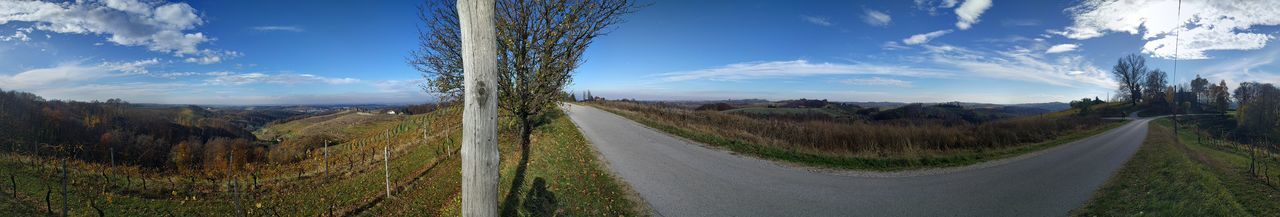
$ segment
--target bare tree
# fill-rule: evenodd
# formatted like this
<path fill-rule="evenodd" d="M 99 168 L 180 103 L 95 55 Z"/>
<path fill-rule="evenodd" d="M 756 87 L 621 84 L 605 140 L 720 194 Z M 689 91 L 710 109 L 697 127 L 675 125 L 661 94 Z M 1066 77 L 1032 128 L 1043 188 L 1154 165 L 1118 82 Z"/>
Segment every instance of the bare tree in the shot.
<path fill-rule="evenodd" d="M 503 52 L 498 58 L 504 73 L 500 73 L 500 93 L 504 96 L 499 106 L 515 115 L 521 130 L 521 145 L 527 145 L 534 126 L 539 124 L 534 122 L 545 110 L 559 100 L 559 94 L 571 80 L 572 71 L 580 65 L 582 55 L 593 39 L 606 33 L 607 28 L 622 21 L 621 16 L 630 12 L 636 7 L 628 0 L 558 1 L 539 1 L 505 0 L 498 5 L 499 26 L 503 31 L 499 32 L 499 47 Z"/>
<path fill-rule="evenodd" d="M 499 155 L 497 135 L 497 106 L 496 87 L 498 70 L 495 19 L 495 2 L 491 0 L 462 0 L 457 3 L 460 27 L 461 56 L 464 82 L 463 145 L 461 149 L 462 165 L 462 216 L 497 217 L 497 208 L 499 177 Z"/>
<path fill-rule="evenodd" d="M 424 5 L 419 7 L 419 18 L 424 21 L 424 26 L 419 28 L 419 48 L 410 52 L 408 63 L 421 73 L 426 83 L 421 86 L 426 92 L 436 94 L 444 101 L 454 100 L 461 96 L 463 91 L 463 63 L 461 51 L 460 24 L 458 18 L 458 11 L 454 6 L 456 2 L 452 0 L 442 0 L 438 1 L 426 1 Z"/>
<path fill-rule="evenodd" d="M 606 34 L 610 27 L 621 22 L 621 16 L 633 12 L 638 6 L 631 0 L 593 0 L 547 1 L 501 0 L 496 3 L 496 13 L 498 52 L 498 91 L 499 107 L 515 118 L 519 126 L 521 145 L 527 145 L 533 128 L 545 110 L 561 99 L 563 88 L 572 81 L 572 73 L 582 62 L 582 56 L 586 49 L 595 38 Z M 448 0 L 441 2 L 430 2 L 421 9 L 421 17 L 426 24 L 420 32 L 420 49 L 411 53 L 409 63 L 417 68 L 428 82 L 424 86 L 425 90 L 448 96 L 461 92 L 458 80 L 456 42 L 456 19 L 449 17 L 457 15 L 449 8 L 440 6 L 451 4 Z"/>
<path fill-rule="evenodd" d="M 1214 109 L 1221 113 L 1225 114 L 1229 108 L 1230 104 L 1230 93 L 1224 79 L 1219 84 L 1211 85 L 1210 91 L 1213 99 L 1211 99 Z"/>
<path fill-rule="evenodd" d="M 1167 84 L 1167 75 L 1164 71 L 1157 69 L 1150 71 L 1144 79 L 1143 88 L 1144 94 L 1144 99 L 1149 105 L 1166 104 L 1164 91 Z"/>
<path fill-rule="evenodd" d="M 1210 100 L 1209 87 L 1210 82 L 1206 79 L 1199 76 L 1201 75 L 1196 75 L 1196 78 L 1191 81 L 1190 84 L 1191 91 L 1194 98 L 1195 99 L 1190 101 L 1194 104 L 1192 108 L 1198 111 L 1203 110 L 1201 106 L 1206 101 Z"/>
<path fill-rule="evenodd" d="M 1120 83 L 1119 87 L 1122 91 L 1120 92 L 1125 95 L 1135 107 L 1142 97 L 1142 82 L 1148 72 L 1145 62 L 1145 58 L 1136 54 L 1130 54 L 1130 55 L 1120 58 L 1114 67 L 1112 73 Z"/>

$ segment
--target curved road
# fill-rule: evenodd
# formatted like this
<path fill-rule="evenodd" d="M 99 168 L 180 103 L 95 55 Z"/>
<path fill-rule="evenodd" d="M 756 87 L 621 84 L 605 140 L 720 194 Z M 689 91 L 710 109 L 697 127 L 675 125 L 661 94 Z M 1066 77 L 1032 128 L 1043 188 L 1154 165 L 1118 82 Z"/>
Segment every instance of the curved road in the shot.
<path fill-rule="evenodd" d="M 587 106 L 569 105 L 565 110 L 591 143 L 596 146 L 614 172 L 632 186 L 659 216 L 1064 216 L 1087 201 L 1094 192 L 1136 152 L 1146 135 L 1149 118 L 1137 120 L 1109 131 L 1071 143 L 1061 145 L 1032 156 L 928 174 L 870 176 L 816 172 L 781 165 L 760 159 L 735 155 L 726 151 L 711 149 L 654 130 L 614 114 Z"/>

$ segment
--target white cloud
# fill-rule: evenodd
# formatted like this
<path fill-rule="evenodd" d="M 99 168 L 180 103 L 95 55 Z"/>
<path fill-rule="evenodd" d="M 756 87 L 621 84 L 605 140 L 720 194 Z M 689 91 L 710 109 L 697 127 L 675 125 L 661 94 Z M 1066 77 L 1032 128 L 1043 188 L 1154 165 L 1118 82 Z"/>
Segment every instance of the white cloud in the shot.
<path fill-rule="evenodd" d="M 0 74 L 0 86 L 11 89 L 32 89 L 41 88 L 53 85 L 70 85 L 82 81 L 93 80 L 108 77 L 124 76 L 128 75 L 145 74 L 149 73 L 146 67 L 159 63 L 158 59 L 150 59 L 130 62 L 106 62 L 95 65 L 85 65 L 81 61 L 64 63 L 48 68 L 44 68 L 32 69 L 10 75 L 6 75 Z"/>
<path fill-rule="evenodd" d="M 956 24 L 957 28 L 964 30 L 968 29 L 974 24 L 980 21 L 979 18 L 984 12 L 992 6 L 992 0 L 967 0 L 954 10 L 958 18 L 958 22 Z"/>
<path fill-rule="evenodd" d="M 933 39 L 952 32 L 954 30 L 939 30 L 937 31 L 914 35 L 902 40 L 903 44 L 910 45 L 914 45 L 926 43 Z"/>
<path fill-rule="evenodd" d="M 1073 24 L 1056 33 L 1074 39 L 1088 39 L 1102 36 L 1111 32 L 1120 32 L 1136 35 L 1140 34 L 1145 42 L 1142 52 L 1161 58 L 1202 59 L 1210 58 L 1204 52 L 1215 50 L 1250 50 L 1263 48 L 1274 36 L 1268 34 L 1249 31 L 1254 26 L 1269 26 L 1280 25 L 1280 5 L 1274 1 L 1245 1 L 1189 0 L 1183 1 L 1181 7 L 1181 18 L 1174 12 L 1179 8 L 1177 0 L 1122 1 L 1087 0 L 1066 10 L 1073 17 Z M 1176 56 L 1174 43 L 1180 30 L 1181 34 Z"/>
<path fill-rule="evenodd" d="M 152 51 L 167 53 L 180 57 L 191 55 L 207 55 L 199 45 L 214 40 L 200 32 L 189 32 L 205 22 L 197 15 L 196 10 L 186 3 L 169 3 L 148 1 L 126 0 L 56 2 L 0 0 L 0 25 L 12 22 L 22 22 L 29 23 L 37 30 L 60 33 L 106 35 L 109 42 L 127 46 L 143 46 Z"/>
<path fill-rule="evenodd" d="M 309 74 L 300 74 L 284 73 L 280 74 L 250 73 L 216 72 L 210 72 L 205 74 L 213 77 L 205 81 L 206 84 L 217 85 L 241 85 L 259 83 L 284 84 L 288 85 L 308 83 L 347 84 L 359 83 L 360 79 L 350 78 L 338 78 L 326 77 Z"/>
<path fill-rule="evenodd" d="M 890 24 L 892 20 L 891 16 L 886 13 L 874 10 L 866 9 L 864 12 L 863 21 L 869 25 L 876 26 L 886 26 Z"/>
<path fill-rule="evenodd" d="M 304 29 L 298 26 L 257 26 L 250 28 L 257 31 L 261 31 L 265 32 L 270 31 L 282 31 L 297 32 L 301 32 L 305 31 Z"/>
<path fill-rule="evenodd" d="M 730 64 L 722 67 L 680 72 L 664 73 L 659 75 L 663 80 L 672 81 L 707 80 L 725 81 L 804 76 L 831 75 L 889 75 L 919 77 L 945 77 L 951 75 L 946 71 L 890 65 L 858 64 L 816 63 L 811 63 L 805 60 L 795 60 L 793 61 L 754 62 Z"/>
<path fill-rule="evenodd" d="M 1077 50 L 1079 46 L 1078 44 L 1060 44 L 1052 46 L 1045 51 L 1045 53 L 1049 54 L 1058 53 L 1068 52 Z"/>
<path fill-rule="evenodd" d="M 184 62 L 192 63 L 205 64 L 211 64 L 220 62 L 226 59 L 231 59 L 239 57 L 243 55 L 242 53 L 234 51 L 216 51 L 207 49 L 201 51 L 201 56 L 197 57 L 189 57 L 184 59 Z"/>
<path fill-rule="evenodd" d="M 8 36 L 0 35 L 0 41 L 19 41 L 23 42 L 30 41 L 30 37 L 27 35 L 33 31 L 33 29 L 28 27 L 26 28 L 20 28 L 13 34 Z"/>
<path fill-rule="evenodd" d="M 908 87 L 912 87 L 912 82 L 908 81 L 889 78 L 875 77 L 868 78 L 861 78 L 849 79 L 838 81 L 841 83 L 852 85 L 877 86 L 887 86 Z"/>
<path fill-rule="evenodd" d="M 802 15 L 800 18 L 805 21 L 816 25 L 825 26 L 830 26 L 835 25 L 826 18 L 824 17 L 806 16 Z"/>

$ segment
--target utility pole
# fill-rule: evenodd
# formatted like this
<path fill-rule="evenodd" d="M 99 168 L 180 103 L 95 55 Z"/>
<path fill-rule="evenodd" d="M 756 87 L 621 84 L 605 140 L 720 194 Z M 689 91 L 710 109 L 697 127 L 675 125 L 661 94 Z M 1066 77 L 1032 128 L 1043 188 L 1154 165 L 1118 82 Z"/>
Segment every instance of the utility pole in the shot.
<path fill-rule="evenodd" d="M 1177 134 L 1179 126 L 1178 115 L 1177 117 L 1178 110 L 1177 108 L 1181 106 L 1178 102 L 1178 88 L 1175 82 L 1174 91 L 1174 97 L 1173 116 L 1174 126 L 1175 124 L 1174 133 L 1174 137 L 1177 138 Z M 1177 65 L 1179 57 L 1178 46 L 1180 42 L 1180 36 L 1181 28 L 1177 28 L 1175 34 L 1175 51 L 1173 68 L 1173 72 L 1175 81 L 1177 76 Z M 1179 0 L 1177 10 L 1177 19 L 1181 20 L 1180 13 L 1181 4 L 1181 0 Z M 1180 21 L 1179 25 L 1182 25 Z"/>
<path fill-rule="evenodd" d="M 497 143 L 497 55 L 495 19 L 495 0 L 458 0 L 457 7 L 460 23 L 464 77 L 464 92 L 463 137 L 461 150 L 462 172 L 462 216 L 471 217 L 497 217 L 497 208 L 499 177 L 499 155 Z"/>

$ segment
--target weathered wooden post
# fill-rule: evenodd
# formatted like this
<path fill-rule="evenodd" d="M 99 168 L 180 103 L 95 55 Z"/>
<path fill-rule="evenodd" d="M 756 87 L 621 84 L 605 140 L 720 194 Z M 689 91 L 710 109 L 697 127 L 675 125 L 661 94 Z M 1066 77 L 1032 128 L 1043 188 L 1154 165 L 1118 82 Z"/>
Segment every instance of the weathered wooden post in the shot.
<path fill-rule="evenodd" d="M 461 34 L 464 77 L 464 97 L 462 163 L 462 215 L 470 217 L 488 217 L 497 216 L 497 207 L 499 176 L 499 155 L 497 143 L 497 62 L 495 16 L 495 0 L 459 0 L 456 5 L 459 16 Z"/>
<path fill-rule="evenodd" d="M 392 197 L 391 196 L 391 188 L 389 178 L 389 150 L 388 148 L 384 146 L 384 177 L 386 185 L 386 193 L 388 198 Z"/>
<path fill-rule="evenodd" d="M 323 162 L 324 160 L 324 170 L 326 177 L 329 175 L 329 166 L 328 155 L 329 157 L 328 151 L 328 147 L 329 141 L 325 139 L 324 144 L 323 153 L 324 157 Z"/>
<path fill-rule="evenodd" d="M 234 150 L 228 153 L 228 164 L 227 177 L 229 181 L 230 190 L 231 195 L 233 199 L 236 212 L 237 215 L 243 216 L 243 210 L 241 209 L 240 198 L 237 189 L 236 183 L 232 171 L 235 164 L 233 160 L 234 158 Z"/>
<path fill-rule="evenodd" d="M 10 174 L 10 178 L 12 187 L 12 192 L 13 198 L 17 198 L 17 192 L 16 177 L 12 174 Z"/>
<path fill-rule="evenodd" d="M 65 156 L 62 161 L 62 198 L 63 202 L 62 211 L 63 216 L 68 216 L 68 196 L 67 187 L 68 179 L 67 174 L 68 176 L 67 169 L 67 159 Z"/>

